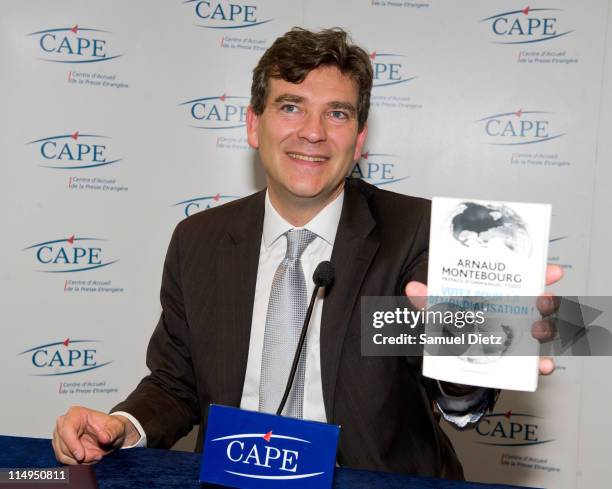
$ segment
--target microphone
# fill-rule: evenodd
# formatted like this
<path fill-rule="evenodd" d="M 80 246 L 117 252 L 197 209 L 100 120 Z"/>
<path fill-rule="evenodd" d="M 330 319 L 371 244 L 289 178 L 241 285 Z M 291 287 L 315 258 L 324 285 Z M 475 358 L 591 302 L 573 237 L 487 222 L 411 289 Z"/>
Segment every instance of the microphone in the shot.
<path fill-rule="evenodd" d="M 284 407 L 293 384 L 300 356 L 302 351 L 314 305 L 318 292 L 321 287 L 327 287 L 333 282 L 335 270 L 333 264 L 328 261 L 323 261 L 318 264 L 313 275 L 313 281 L 315 285 L 306 314 L 295 354 L 286 387 L 282 399 L 278 408 L 276 414 L 280 416 Z"/>
<path fill-rule="evenodd" d="M 325 287 L 329 286 L 332 282 L 334 278 L 334 267 L 332 263 L 328 261 L 322 261 L 317 267 L 313 275 L 313 280 L 315 284 L 316 288 L 321 287 Z"/>

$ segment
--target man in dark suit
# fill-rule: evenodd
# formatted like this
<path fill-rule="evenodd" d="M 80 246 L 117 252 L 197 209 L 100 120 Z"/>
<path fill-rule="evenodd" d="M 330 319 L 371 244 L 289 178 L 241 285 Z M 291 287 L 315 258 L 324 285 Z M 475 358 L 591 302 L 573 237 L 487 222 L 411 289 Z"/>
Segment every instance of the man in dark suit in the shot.
<path fill-rule="evenodd" d="M 302 365 L 301 393 L 293 401 L 299 416 L 342 425 L 337 462 L 344 466 L 456 478 L 462 477 L 462 468 L 435 415 L 434 406 L 448 419 L 463 426 L 475 423 L 494 399 L 491 390 L 438 384 L 422 377 L 420 358 L 361 357 L 359 296 L 400 296 L 407 290 L 422 292 L 426 278 L 430 202 L 385 191 L 358 180 L 345 179 L 352 166 L 360 156 L 366 136 L 372 69 L 367 53 L 349 42 L 343 30 L 326 30 L 317 34 L 296 28 L 275 41 L 254 70 L 251 104 L 247 117 L 248 144 L 257 149 L 267 176 L 267 190 L 186 219 L 177 226 L 167 253 L 161 289 L 162 315 L 148 347 L 147 364 L 151 371 L 128 398 L 114 409 L 113 416 L 83 408 L 73 408 L 58 419 L 53 442 L 58 460 L 67 463 L 94 462 L 113 449 L 136 444 L 167 448 L 199 422 L 205 427 L 209 403 L 267 410 L 266 398 L 278 399 L 278 389 L 264 385 L 272 300 L 276 279 L 289 253 L 292 232 L 304 230 L 310 238 L 298 260 L 298 268 L 310 272 L 319 260 L 331 258 L 336 267 L 335 282 L 326 290 L 313 317 Z"/>
<path fill-rule="evenodd" d="M 420 358 L 361 357 L 359 296 L 400 295 L 408 281 L 417 278 L 425 280 L 429 207 L 428 201 L 382 191 L 359 180 L 348 180 L 344 186 L 344 203 L 331 260 L 336 266 L 336 279 L 325 297 L 320 330 L 321 379 L 326 419 L 342 426 L 338 458 L 339 464 L 355 467 L 433 475 L 459 476 L 460 470 L 453 451 L 432 413 L 432 399 L 420 374 Z M 264 191 L 246 198 L 205 212 L 184 221 L 177 227 L 167 256 L 162 289 L 164 315 L 152 337 L 148 354 L 148 365 L 152 372 L 126 401 L 114 408 L 132 414 L 144 426 L 149 446 L 168 447 L 189 431 L 194 423 L 206 421 L 207 406 L 211 403 L 240 406 L 245 377 L 257 272 L 264 220 Z"/>

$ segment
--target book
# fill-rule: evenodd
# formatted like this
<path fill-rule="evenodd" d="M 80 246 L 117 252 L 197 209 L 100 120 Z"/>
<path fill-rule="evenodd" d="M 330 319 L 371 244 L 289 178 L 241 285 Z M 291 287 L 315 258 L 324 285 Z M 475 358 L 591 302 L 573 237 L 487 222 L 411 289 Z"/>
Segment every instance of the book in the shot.
<path fill-rule="evenodd" d="M 423 362 L 423 376 L 453 383 L 494 388 L 535 392 L 538 382 L 539 343 L 531 334 L 531 325 L 541 317 L 535 305 L 536 298 L 544 291 L 551 212 L 550 204 L 507 202 L 435 197 L 432 202 L 428 272 L 428 294 L 431 302 L 440 302 L 447 297 L 454 304 L 461 303 L 473 306 L 480 304 L 486 318 L 483 325 L 474 324 L 471 331 L 479 335 L 473 344 L 466 344 L 460 355 L 436 354 L 425 348 Z M 479 339 L 493 330 L 499 346 L 483 345 Z M 425 324 L 425 334 L 440 336 L 436 325 Z M 464 298 L 474 297 L 473 302 Z"/>

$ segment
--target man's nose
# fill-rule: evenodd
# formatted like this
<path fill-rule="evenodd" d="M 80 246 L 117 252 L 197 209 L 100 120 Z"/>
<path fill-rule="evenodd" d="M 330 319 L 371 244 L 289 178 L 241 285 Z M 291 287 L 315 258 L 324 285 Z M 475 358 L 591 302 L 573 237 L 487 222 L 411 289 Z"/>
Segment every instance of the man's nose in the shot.
<path fill-rule="evenodd" d="M 303 123 L 298 132 L 298 136 L 306 140 L 311 143 L 315 143 L 323 141 L 327 138 L 325 123 L 323 116 L 316 114 L 307 114 L 303 121 Z"/>

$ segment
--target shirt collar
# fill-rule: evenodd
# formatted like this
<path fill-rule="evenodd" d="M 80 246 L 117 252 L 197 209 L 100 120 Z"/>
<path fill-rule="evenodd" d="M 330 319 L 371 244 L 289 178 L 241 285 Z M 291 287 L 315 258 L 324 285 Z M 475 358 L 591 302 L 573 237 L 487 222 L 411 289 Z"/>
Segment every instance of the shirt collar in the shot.
<path fill-rule="evenodd" d="M 331 245 L 333 247 L 341 214 L 344 198 L 344 192 L 340 192 L 340 194 L 303 227 L 311 231 Z M 266 190 L 265 205 L 265 210 L 263 230 L 263 242 L 268 249 L 278 238 L 291 229 L 299 229 L 289 223 L 279 214 L 271 203 L 268 192 Z"/>

